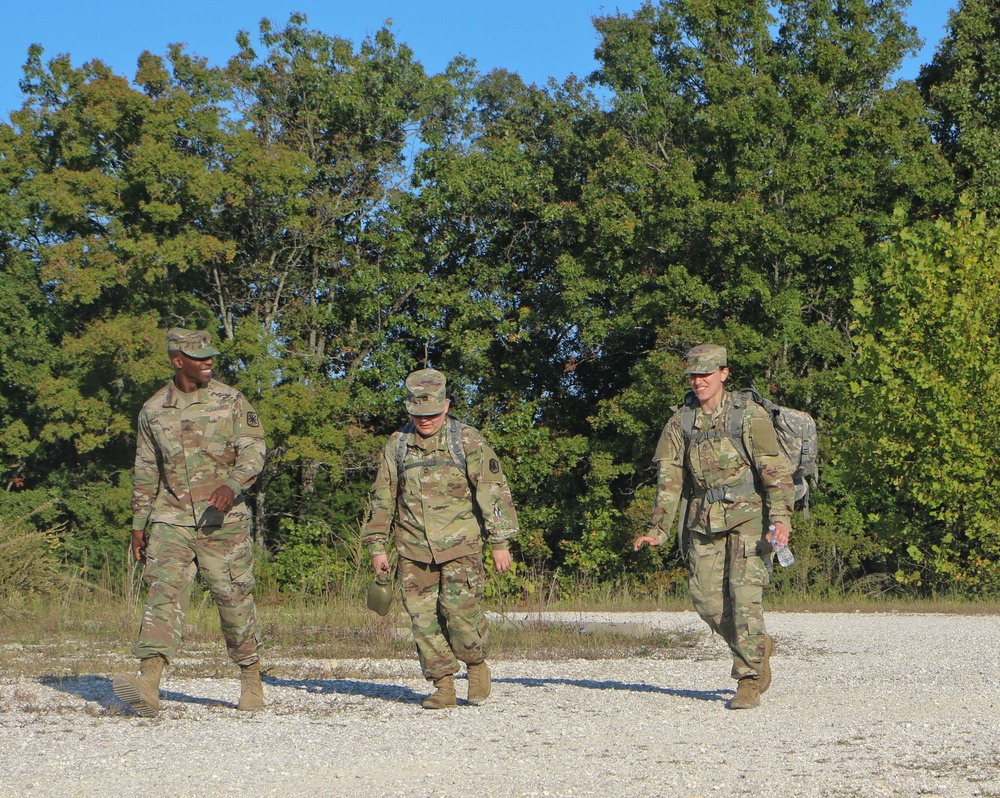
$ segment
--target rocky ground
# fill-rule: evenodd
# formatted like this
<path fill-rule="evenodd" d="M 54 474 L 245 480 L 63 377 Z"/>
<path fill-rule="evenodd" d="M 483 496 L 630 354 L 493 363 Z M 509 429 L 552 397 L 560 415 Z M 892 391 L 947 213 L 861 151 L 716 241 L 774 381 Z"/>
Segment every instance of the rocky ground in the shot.
<path fill-rule="evenodd" d="M 486 704 L 430 713 L 419 705 L 428 688 L 413 660 L 308 663 L 313 678 L 297 678 L 295 663 L 283 662 L 265 677 L 267 709 L 247 715 L 234 711 L 239 688 L 235 674 L 201 679 L 164 678 L 161 716 L 144 721 L 116 704 L 108 673 L 68 678 L 41 673 L 31 678 L 0 678 L 0 796 L 357 796 L 866 796 L 1000 796 L 1000 692 L 997 669 L 1000 617 L 900 614 L 797 614 L 772 612 L 766 618 L 776 641 L 773 685 L 758 710 L 733 712 L 724 708 L 733 691 L 727 651 L 708 636 L 675 653 L 626 660 L 494 661 L 494 693 Z M 640 615 L 569 615 L 566 620 L 634 629 L 639 624 L 669 631 L 700 629 L 693 613 L 647 613 Z"/>

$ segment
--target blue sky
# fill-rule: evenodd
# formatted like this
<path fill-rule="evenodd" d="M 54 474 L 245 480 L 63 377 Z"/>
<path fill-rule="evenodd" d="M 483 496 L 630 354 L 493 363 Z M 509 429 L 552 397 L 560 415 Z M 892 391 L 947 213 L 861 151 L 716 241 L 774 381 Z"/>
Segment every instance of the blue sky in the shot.
<path fill-rule="evenodd" d="M 144 2 L 111 0 L 32 0 L 17 2 L 6 0 L 0 28 L 0 119 L 22 104 L 18 84 L 29 44 L 40 43 L 47 58 L 68 52 L 75 66 L 97 57 L 124 76 L 133 77 L 137 56 L 145 50 L 164 55 L 169 44 L 183 42 L 189 51 L 222 65 L 236 50 L 234 39 L 238 29 L 248 30 L 256 41 L 259 20 L 266 17 L 282 25 L 294 10 L 306 13 L 311 27 L 358 43 L 391 17 L 397 39 L 408 44 L 429 72 L 438 72 L 459 52 L 476 60 L 482 72 L 500 66 L 519 73 L 525 81 L 543 84 L 550 77 L 561 79 L 571 73 L 583 77 L 596 67 L 592 54 L 598 40 L 591 24 L 591 16 L 637 9 L 642 0 L 503 0 L 282 0 L 177 0 Z M 929 61 L 943 35 L 949 9 L 957 6 L 957 0 L 913 0 L 907 16 L 925 42 L 924 50 L 905 65 L 899 77 L 914 78 L 921 64 Z"/>

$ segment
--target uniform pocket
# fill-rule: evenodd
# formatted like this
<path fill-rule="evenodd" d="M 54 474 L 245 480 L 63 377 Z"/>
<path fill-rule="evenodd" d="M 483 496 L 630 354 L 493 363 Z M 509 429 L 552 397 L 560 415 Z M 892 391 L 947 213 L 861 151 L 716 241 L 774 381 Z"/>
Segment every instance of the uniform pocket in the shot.
<path fill-rule="evenodd" d="M 244 542 L 239 545 L 229 563 L 229 572 L 232 583 L 241 586 L 247 592 L 251 592 L 255 584 L 255 580 L 253 571 L 254 563 L 253 547 L 248 537 Z"/>
<path fill-rule="evenodd" d="M 170 429 L 162 424 L 157 418 L 149 422 L 149 426 L 157 448 L 164 459 L 170 459 L 178 456 L 183 455 L 183 448 L 180 443 L 178 436 Z"/>

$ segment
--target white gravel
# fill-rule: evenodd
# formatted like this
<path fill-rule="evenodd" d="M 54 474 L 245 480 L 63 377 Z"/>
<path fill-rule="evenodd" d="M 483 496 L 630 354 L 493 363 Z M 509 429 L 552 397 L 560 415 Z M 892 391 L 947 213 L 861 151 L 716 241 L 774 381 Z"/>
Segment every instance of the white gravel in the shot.
<path fill-rule="evenodd" d="M 337 663 L 329 663 L 332 678 L 305 680 L 265 677 L 267 709 L 247 716 L 236 712 L 237 678 L 182 680 L 165 675 L 161 716 L 149 721 L 116 710 L 108 673 L 61 680 L 0 678 L 0 796 L 260 796 L 762 796 L 1000 796 L 1000 689 L 997 672 L 998 617 L 903 614 L 802 614 L 769 612 L 766 619 L 776 642 L 773 685 L 758 710 L 733 712 L 723 706 L 733 690 L 728 653 L 718 640 L 705 636 L 678 658 L 638 658 L 629 660 L 493 661 L 494 693 L 486 704 L 430 713 L 419 706 L 428 689 L 414 660 L 351 663 L 370 677 L 335 679 Z M 583 622 L 640 623 L 671 631 L 703 629 L 693 613 L 647 613 L 640 615 L 570 614 L 566 618 Z"/>

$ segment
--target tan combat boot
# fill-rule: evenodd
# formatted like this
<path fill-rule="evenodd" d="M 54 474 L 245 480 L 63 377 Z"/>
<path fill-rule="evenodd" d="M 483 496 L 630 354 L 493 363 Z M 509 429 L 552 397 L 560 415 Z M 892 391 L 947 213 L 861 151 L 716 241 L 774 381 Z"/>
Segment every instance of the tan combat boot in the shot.
<path fill-rule="evenodd" d="M 138 676 L 130 674 L 119 674 L 114 677 L 112 687 L 117 697 L 123 702 L 130 705 L 138 715 L 149 718 L 156 717 L 159 709 L 159 687 L 165 661 L 159 654 L 140 660 L 140 672 Z"/>
<path fill-rule="evenodd" d="M 249 665 L 241 666 L 241 694 L 237 709 L 241 711 L 256 711 L 264 708 L 263 690 L 260 673 L 260 660 Z"/>
<path fill-rule="evenodd" d="M 773 648 L 773 638 L 769 635 L 765 633 L 765 646 L 760 677 L 758 681 L 758 690 L 761 695 L 765 693 L 771 684 L 772 677 L 770 663 L 770 658 Z"/>
<path fill-rule="evenodd" d="M 726 707 L 734 710 L 739 709 L 751 709 L 759 706 L 760 700 L 759 679 L 755 676 L 745 676 L 739 680 L 737 690 L 732 699 L 731 698 Z"/>
<path fill-rule="evenodd" d="M 468 665 L 468 671 L 467 675 L 468 683 L 468 701 L 478 703 L 483 702 L 489 697 L 491 690 L 491 672 L 486 662 L 482 662 Z"/>
<path fill-rule="evenodd" d="M 452 674 L 432 680 L 436 689 L 435 692 L 423 700 L 422 706 L 427 709 L 439 709 L 455 707 L 457 702 L 454 679 Z"/>

